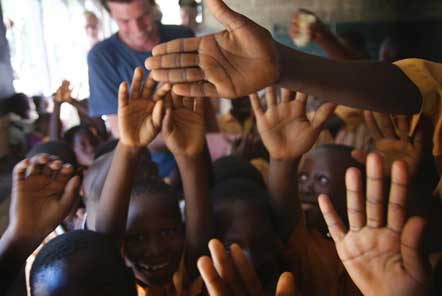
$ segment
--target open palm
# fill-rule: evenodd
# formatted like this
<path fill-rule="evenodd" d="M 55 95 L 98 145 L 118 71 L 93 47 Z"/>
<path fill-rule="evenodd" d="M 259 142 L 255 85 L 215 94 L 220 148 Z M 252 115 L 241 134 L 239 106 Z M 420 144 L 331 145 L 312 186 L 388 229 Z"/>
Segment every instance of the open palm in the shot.
<path fill-rule="evenodd" d="M 322 127 L 325 122 L 333 112 L 335 105 L 328 103 L 324 104 L 316 111 L 315 115 L 311 121 L 306 117 L 306 108 L 307 96 L 300 93 L 297 94 L 296 99 L 294 93 L 286 89 L 282 89 L 281 94 L 281 102 L 277 103 L 276 90 L 272 87 L 266 87 L 266 95 L 267 109 L 265 112 L 261 105 L 257 94 L 250 95 L 251 103 L 256 117 L 257 127 L 263 142 L 272 158 L 277 159 L 296 158 L 300 157 L 312 147 L 321 131 Z"/>
<path fill-rule="evenodd" d="M 412 218 L 407 220 L 405 211 L 407 190 L 406 186 L 408 179 L 407 167 L 404 161 L 398 161 L 394 163 L 391 173 L 392 177 L 387 218 L 384 213 L 383 180 L 382 158 L 376 154 L 370 154 L 367 160 L 367 198 L 363 197 L 361 174 L 356 168 L 349 169 L 346 176 L 348 216 L 350 229 L 347 233 L 342 222 L 336 213 L 328 197 L 322 195 L 319 200 L 321 209 L 328 226 L 331 235 L 336 244 L 337 251 L 340 258 L 352 279 L 364 295 L 424 295 L 429 274 L 428 269 L 428 261 L 422 257 L 419 248 L 424 224 L 421 218 Z"/>
<path fill-rule="evenodd" d="M 134 72 L 130 93 L 128 95 L 127 82 L 122 82 L 119 89 L 118 98 L 119 102 L 118 113 L 118 120 L 120 135 L 120 139 L 123 144 L 134 147 L 139 147 L 148 145 L 157 135 L 161 129 L 161 123 L 163 112 L 163 103 L 160 98 L 165 96 L 170 89 L 170 85 L 164 85 L 157 90 L 153 96 L 153 89 L 155 85 L 155 81 L 148 76 L 142 88 L 143 68 L 137 67 Z"/>
<path fill-rule="evenodd" d="M 170 97 L 168 98 L 166 114 L 164 117 L 162 126 L 162 132 L 164 140 L 169 150 L 176 156 L 194 156 L 200 153 L 204 147 L 205 137 L 204 106 L 204 98 L 198 98 L 182 97 L 172 93 Z"/>
<path fill-rule="evenodd" d="M 186 96 L 201 96 L 236 98 L 247 95 L 276 82 L 279 77 L 278 62 L 275 44 L 269 32 L 246 17 L 235 12 L 228 8 L 222 0 L 208 0 L 207 4 L 211 13 L 225 26 L 226 30 L 219 33 L 197 38 L 178 39 L 159 45 L 153 49 L 153 56 L 146 61 L 146 67 L 152 70 L 153 78 L 158 81 L 174 83 L 173 91 L 178 94 Z"/>

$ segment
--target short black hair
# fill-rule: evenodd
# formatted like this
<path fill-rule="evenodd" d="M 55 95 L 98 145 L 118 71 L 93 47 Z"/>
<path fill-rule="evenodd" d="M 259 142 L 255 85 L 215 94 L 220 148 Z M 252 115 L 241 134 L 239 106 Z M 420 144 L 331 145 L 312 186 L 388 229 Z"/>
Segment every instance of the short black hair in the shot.
<path fill-rule="evenodd" d="M 72 165 L 75 171 L 78 167 L 78 165 L 75 154 L 71 147 L 65 143 L 60 141 L 50 141 L 46 142 L 40 143 L 34 146 L 27 154 L 27 158 L 31 158 L 38 154 L 46 154 L 54 156 L 64 163 L 68 163 Z"/>
<path fill-rule="evenodd" d="M 192 0 L 179 0 L 179 6 L 182 7 L 188 7 L 197 8 L 199 5 L 196 1 Z"/>
<path fill-rule="evenodd" d="M 325 144 L 318 147 L 311 152 L 326 150 L 338 152 L 348 156 L 351 161 L 351 166 L 352 166 L 360 170 L 363 176 L 364 176 L 365 172 L 365 164 L 361 163 L 352 157 L 352 152 L 355 148 L 351 146 L 338 144 Z"/>
<path fill-rule="evenodd" d="M 248 201 L 266 204 L 270 202 L 270 197 L 268 191 L 262 186 L 258 183 L 253 180 L 245 178 L 232 178 L 216 184 L 210 191 L 210 196 L 215 204 L 219 202 L 228 201 Z"/>
<path fill-rule="evenodd" d="M 100 0 L 101 5 L 109 12 L 110 12 L 109 5 L 108 7 L 108 2 L 126 3 L 130 3 L 134 1 L 135 0 Z M 156 4 L 155 0 L 147 0 L 152 6 L 156 6 L 158 4 Z"/>
<path fill-rule="evenodd" d="M 109 295 L 136 295 L 135 280 L 131 271 L 126 266 L 118 248 L 111 238 L 105 235 L 90 231 L 78 230 L 61 235 L 48 242 L 37 255 L 31 269 L 30 276 L 30 285 L 31 295 L 35 295 L 37 286 L 42 279 L 41 274 L 45 269 L 61 262 L 69 266 L 75 266 L 82 269 L 76 277 L 70 280 L 78 281 L 75 286 L 81 287 L 85 281 L 92 282 L 92 286 L 95 291 L 84 291 L 90 295 L 103 294 L 105 290 Z"/>
<path fill-rule="evenodd" d="M 213 167 L 215 178 L 215 183 L 222 183 L 230 179 L 250 179 L 264 188 L 265 188 L 265 183 L 261 174 L 251 163 L 246 160 L 239 158 L 235 156 L 229 156 L 218 159 L 214 162 Z"/>
<path fill-rule="evenodd" d="M 83 132 L 86 133 L 91 140 L 93 145 L 96 146 L 98 145 L 98 138 L 95 136 L 87 125 L 78 125 L 71 128 L 65 132 L 63 138 L 66 143 L 72 147 L 74 142 L 74 139 L 76 135 Z"/>

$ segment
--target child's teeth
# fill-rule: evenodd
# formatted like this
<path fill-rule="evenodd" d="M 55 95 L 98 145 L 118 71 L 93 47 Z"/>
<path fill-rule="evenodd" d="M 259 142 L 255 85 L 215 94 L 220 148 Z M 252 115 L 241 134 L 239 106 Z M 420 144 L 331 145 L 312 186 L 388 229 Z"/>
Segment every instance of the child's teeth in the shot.
<path fill-rule="evenodd" d="M 152 265 L 140 264 L 140 266 L 144 268 L 148 271 L 156 271 L 164 268 L 167 267 L 168 263 L 164 263 L 162 264 Z"/>

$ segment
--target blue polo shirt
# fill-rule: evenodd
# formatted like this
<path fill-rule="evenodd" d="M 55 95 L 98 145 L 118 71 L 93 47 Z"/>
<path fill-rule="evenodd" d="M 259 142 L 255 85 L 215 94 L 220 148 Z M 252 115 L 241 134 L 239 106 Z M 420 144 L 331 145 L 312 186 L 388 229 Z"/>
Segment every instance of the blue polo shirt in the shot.
<path fill-rule="evenodd" d="M 151 56 L 151 52 L 141 52 L 128 48 L 118 37 L 116 33 L 109 38 L 104 40 L 93 47 L 88 55 L 89 87 L 90 87 L 89 110 L 90 117 L 98 117 L 102 115 L 112 114 L 116 114 L 118 109 L 117 95 L 119 84 L 123 81 L 131 82 L 134 69 L 138 66 L 143 66 L 146 59 Z M 191 29 L 181 26 L 159 24 L 160 38 L 160 43 L 168 42 L 175 39 L 182 38 L 193 37 L 194 33 Z"/>

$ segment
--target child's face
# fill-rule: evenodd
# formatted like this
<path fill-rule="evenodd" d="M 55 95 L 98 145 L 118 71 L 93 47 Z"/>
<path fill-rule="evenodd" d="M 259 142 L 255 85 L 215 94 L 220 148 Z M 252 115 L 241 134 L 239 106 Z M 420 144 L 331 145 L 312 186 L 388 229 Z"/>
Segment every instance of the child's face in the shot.
<path fill-rule="evenodd" d="M 77 157 L 79 164 L 83 165 L 84 166 L 90 166 L 93 162 L 96 145 L 91 137 L 89 134 L 83 131 L 78 133 L 74 136 L 73 143 L 73 149 Z"/>
<path fill-rule="evenodd" d="M 250 202 L 240 201 L 223 203 L 217 207 L 215 215 L 216 217 L 216 235 L 224 244 L 228 253 L 231 243 L 236 243 L 240 245 L 244 251 L 246 255 L 253 263 L 258 274 L 265 289 L 274 291 L 280 270 L 277 248 L 277 237 L 269 217 L 257 206 L 251 205 Z"/>
<path fill-rule="evenodd" d="M 316 226 L 323 230 L 325 226 L 319 207 L 317 198 L 321 194 L 327 194 L 331 199 L 339 214 L 345 215 L 346 202 L 345 181 L 345 175 L 346 169 L 350 166 L 348 158 L 344 153 L 320 148 L 306 155 L 302 162 L 298 172 L 298 184 L 299 196 L 301 200 L 303 209 L 307 219 L 309 226 Z"/>
<path fill-rule="evenodd" d="M 137 279 L 146 285 L 151 286 L 160 286 L 171 282 L 174 274 L 178 269 L 184 246 L 184 231 L 183 224 L 179 215 L 178 204 L 170 197 L 164 195 L 166 194 L 156 194 L 148 197 L 142 196 L 133 196 L 130 205 L 125 239 L 124 244 L 124 255 L 131 268 L 132 268 Z"/>

